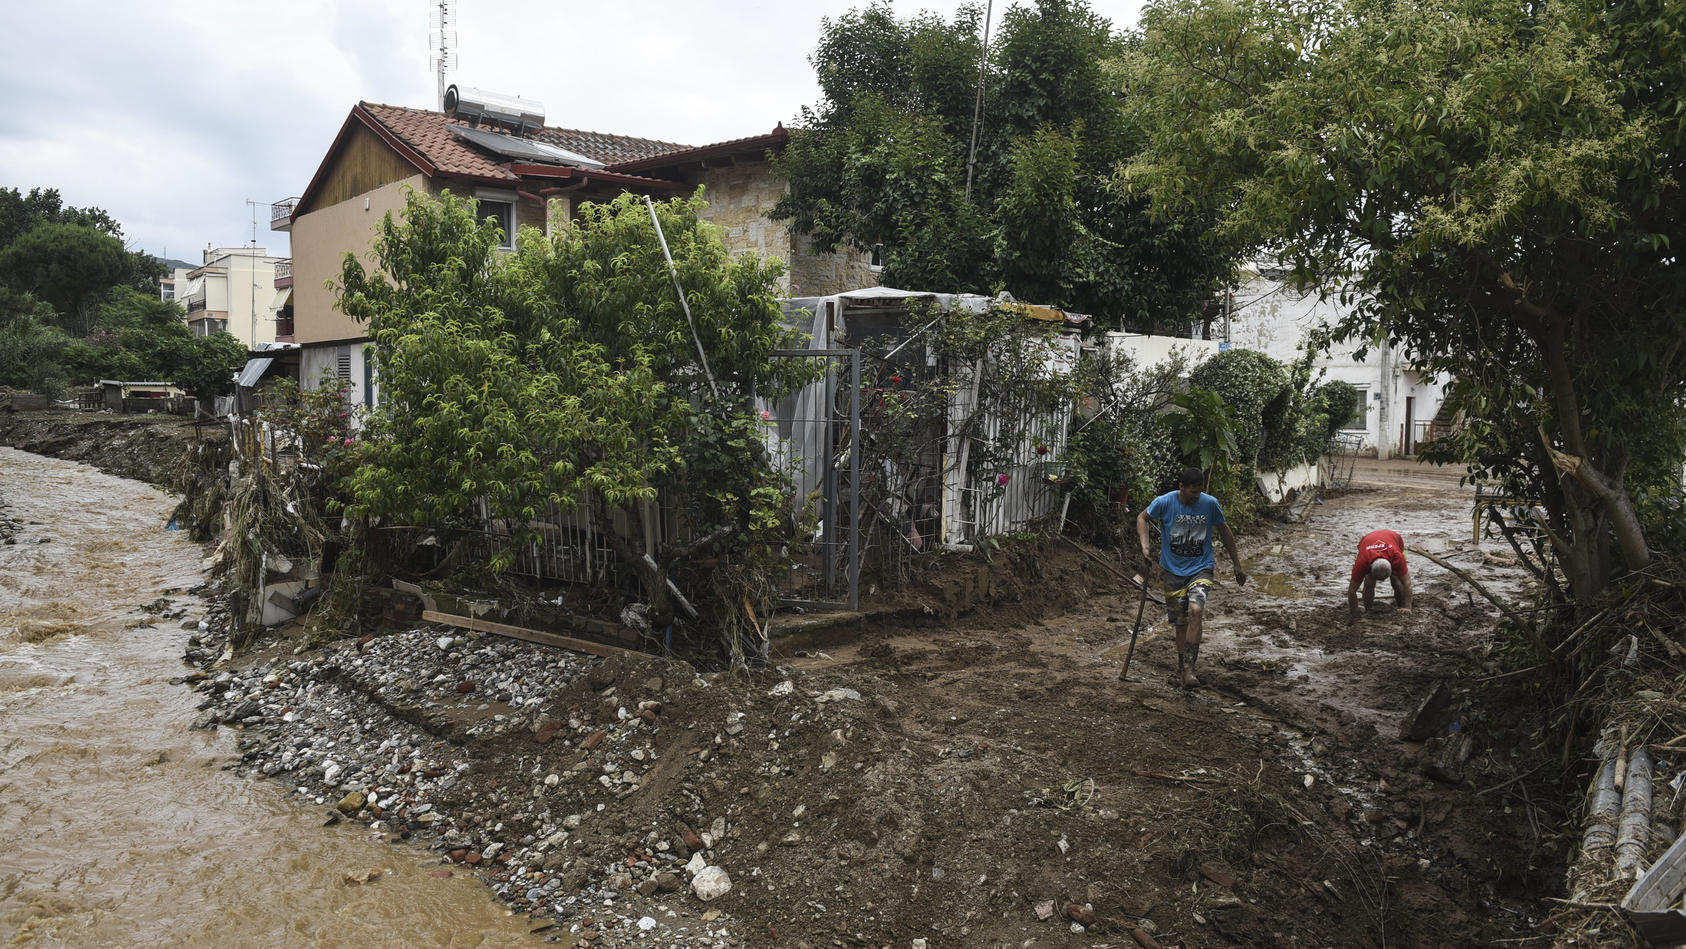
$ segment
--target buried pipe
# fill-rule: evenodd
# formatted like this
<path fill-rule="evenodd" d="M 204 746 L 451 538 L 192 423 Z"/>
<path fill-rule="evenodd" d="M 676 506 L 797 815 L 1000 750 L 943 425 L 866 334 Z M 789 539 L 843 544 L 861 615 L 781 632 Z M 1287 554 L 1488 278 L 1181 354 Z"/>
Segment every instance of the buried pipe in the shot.
<path fill-rule="evenodd" d="M 1618 874 L 1626 879 L 1642 871 L 1650 839 L 1652 800 L 1652 761 L 1646 750 L 1641 748 L 1635 750 L 1629 758 L 1617 834 L 1615 840 L 1615 867 Z"/>

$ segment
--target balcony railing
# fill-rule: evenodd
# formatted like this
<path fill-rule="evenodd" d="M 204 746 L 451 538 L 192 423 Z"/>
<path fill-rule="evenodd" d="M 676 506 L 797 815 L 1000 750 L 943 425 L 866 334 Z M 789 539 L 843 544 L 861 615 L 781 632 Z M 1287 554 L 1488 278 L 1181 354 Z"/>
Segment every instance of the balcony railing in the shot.
<path fill-rule="evenodd" d="M 199 297 L 188 300 L 185 307 L 188 313 L 192 313 L 206 309 L 206 301 L 203 297 Z"/>
<path fill-rule="evenodd" d="M 289 258 L 277 260 L 274 265 L 274 275 L 278 280 L 282 278 L 292 276 L 292 260 Z"/>
<path fill-rule="evenodd" d="M 271 229 L 283 231 L 290 229 L 292 216 L 300 199 L 296 196 L 272 203 L 271 211 Z"/>

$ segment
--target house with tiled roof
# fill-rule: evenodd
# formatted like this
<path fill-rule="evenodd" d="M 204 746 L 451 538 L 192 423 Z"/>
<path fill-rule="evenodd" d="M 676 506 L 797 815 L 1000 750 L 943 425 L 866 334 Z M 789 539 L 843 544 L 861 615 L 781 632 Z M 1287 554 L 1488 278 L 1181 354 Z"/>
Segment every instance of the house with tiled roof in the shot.
<path fill-rule="evenodd" d="M 354 106 L 303 193 L 272 206 L 272 230 L 291 232 L 290 294 L 277 319 L 276 340 L 299 344 L 299 378 L 308 386 L 326 370 L 349 380 L 356 400 L 372 406 L 376 389 L 363 349 L 368 340 L 363 327 L 337 310 L 328 282 L 337 278 L 347 251 L 369 260 L 371 241 L 385 213 L 403 208 L 407 188 L 436 195 L 445 190 L 475 198 L 483 215 L 497 219 L 511 245 L 518 228 L 530 226 L 544 231 L 571 218 L 577 205 L 629 192 L 661 198 L 691 193 L 702 184 L 709 205 L 703 216 L 719 226 L 732 252 L 752 251 L 783 260 L 789 268 L 784 289 L 791 296 L 824 295 L 877 283 L 866 254 L 849 250 L 816 254 L 803 238 L 767 216 L 786 187 L 769 160 L 789 139 L 782 125 L 765 135 L 701 146 L 547 126 L 522 100 L 499 97 L 500 110 L 477 109 L 474 99 L 456 99 L 454 86 L 444 112 L 363 102 Z"/>

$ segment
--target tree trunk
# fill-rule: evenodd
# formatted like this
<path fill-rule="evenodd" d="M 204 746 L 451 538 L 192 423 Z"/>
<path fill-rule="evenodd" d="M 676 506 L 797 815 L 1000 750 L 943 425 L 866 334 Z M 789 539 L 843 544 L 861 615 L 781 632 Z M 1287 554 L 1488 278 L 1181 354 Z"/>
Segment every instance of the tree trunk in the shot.
<path fill-rule="evenodd" d="M 630 509 L 625 511 L 634 540 L 623 537 L 615 527 L 612 512 L 601 498 L 594 497 L 591 506 L 593 514 L 593 529 L 605 535 L 623 566 L 630 568 L 638 578 L 647 599 L 652 627 L 658 629 L 667 627 L 674 618 L 674 607 L 668 581 L 668 572 L 665 566 L 643 548 L 642 540 L 644 536 L 642 510 Z"/>

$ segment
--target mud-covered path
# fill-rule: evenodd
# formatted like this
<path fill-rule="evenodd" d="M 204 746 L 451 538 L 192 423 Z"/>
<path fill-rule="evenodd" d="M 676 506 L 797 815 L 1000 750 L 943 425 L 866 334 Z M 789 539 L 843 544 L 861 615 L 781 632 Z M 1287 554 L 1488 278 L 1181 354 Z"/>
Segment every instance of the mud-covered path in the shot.
<path fill-rule="evenodd" d="M 1527 783 L 1509 781 L 1535 766 L 1503 731 L 1510 708 L 1495 712 L 1473 685 L 1486 673 L 1497 611 L 1460 578 L 1420 556 L 1411 559 L 1417 607 L 1403 613 L 1384 605 L 1349 627 L 1343 594 L 1359 535 L 1378 526 L 1400 530 L 1409 545 L 1461 567 L 1501 596 L 1518 594 L 1527 577 L 1489 542 L 1478 546 L 1471 535 L 1472 495 L 1452 478 L 1373 466 L 1344 494 L 1314 505 L 1300 523 L 1271 526 L 1239 538 L 1253 583 L 1241 590 L 1225 579 L 1214 595 L 1202 661 L 1204 688 L 1189 694 L 1171 685 L 1176 663 L 1161 608 L 1150 602 L 1127 684 L 1116 681 L 1138 604 L 1132 590 L 1089 588 L 1079 609 L 1042 623 L 997 625 L 984 614 L 950 624 L 886 629 L 793 663 L 816 676 L 841 676 L 895 707 L 898 721 L 879 743 L 899 743 L 928 786 L 918 793 L 870 785 L 860 796 L 885 795 L 898 829 L 919 799 L 934 811 L 923 818 L 903 915 L 930 914 L 941 945 L 1135 945 L 1129 931 L 1141 925 L 1163 946 L 1343 946 L 1545 945 L 1533 926 L 1558 875 L 1544 846 L 1558 807 L 1527 799 Z M 1401 726 L 1437 681 L 1448 681 L 1457 700 L 1448 714 L 1473 733 L 1475 750 L 1460 784 L 1432 780 L 1424 774 L 1426 744 L 1399 740 Z M 941 881 L 955 878 L 976 882 L 958 889 Z"/>

